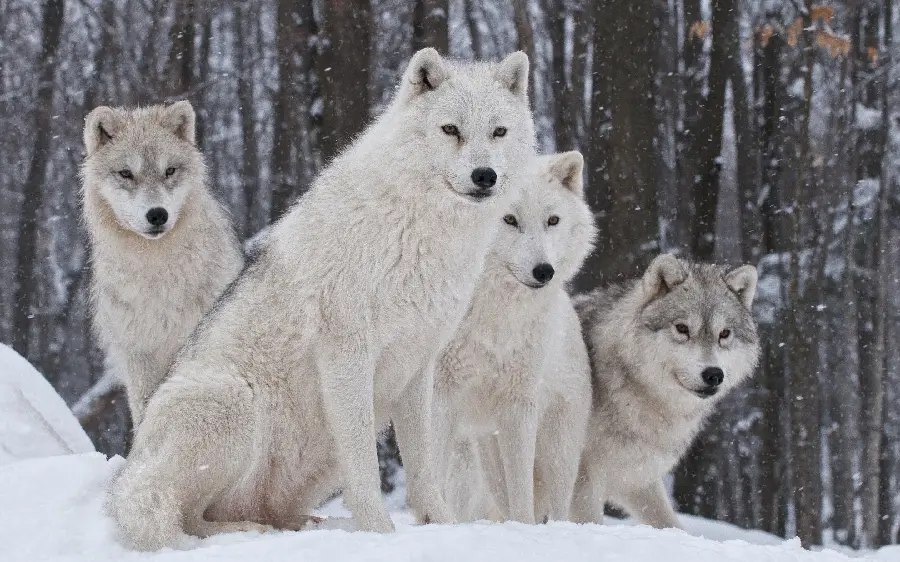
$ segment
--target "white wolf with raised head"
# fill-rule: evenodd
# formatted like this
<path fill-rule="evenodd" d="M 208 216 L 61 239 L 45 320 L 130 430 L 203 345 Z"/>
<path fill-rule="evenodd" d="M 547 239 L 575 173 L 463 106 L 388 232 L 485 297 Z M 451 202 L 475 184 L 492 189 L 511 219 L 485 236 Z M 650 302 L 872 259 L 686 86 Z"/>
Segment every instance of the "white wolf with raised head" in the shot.
<path fill-rule="evenodd" d="M 298 528 L 308 520 L 306 514 L 340 488 L 360 530 L 385 532 L 394 529 L 381 497 L 375 434 L 392 420 L 407 473 L 408 502 L 420 521 L 452 522 L 433 475 L 431 409 L 435 361 L 465 314 L 501 215 L 515 193 L 516 177 L 534 155 L 533 123 L 527 98 L 528 58 L 518 52 L 497 63 L 458 63 L 443 59 L 433 48 L 415 53 L 394 99 L 383 114 L 320 174 L 309 192 L 273 227 L 258 254 L 179 355 L 169 377 L 151 399 L 127 465 L 113 487 L 110 506 L 130 545 L 151 550 L 170 544 L 184 532 L 204 536 L 219 532 L 275 527 Z"/>
<path fill-rule="evenodd" d="M 131 110 L 99 106 L 87 116 L 84 131 L 86 158 L 82 167 L 83 212 L 91 243 L 93 322 L 111 368 L 124 382 L 135 427 L 139 424 L 146 402 L 170 368 L 176 354 L 217 298 L 239 273 L 244 261 L 228 215 L 206 186 L 206 170 L 201 153 L 195 146 L 195 114 L 189 102 L 183 101 L 167 106 L 153 106 Z"/>
<path fill-rule="evenodd" d="M 591 358 L 594 404 L 573 505 L 573 518 L 580 522 L 602 522 L 604 503 L 608 500 L 622 507 L 638 520 L 659 528 L 679 526 L 662 480 L 687 450 L 703 422 L 719 400 L 753 373 L 759 358 L 759 341 L 751 310 L 757 284 L 757 270 L 749 264 L 732 270 L 719 265 L 690 263 L 670 255 L 660 255 L 650 264 L 642 279 L 626 284 L 598 290 L 575 299 Z"/>
<path fill-rule="evenodd" d="M 576 275 L 593 245 L 595 230 L 592 214 L 583 197 L 582 179 L 583 159 L 578 151 L 539 157 L 519 199 L 506 212 L 468 313 L 454 339 L 441 358 L 436 381 L 436 412 L 438 442 L 448 445 L 442 475 L 447 499 L 460 519 L 500 518 L 532 523 L 538 520 L 567 518 L 590 408 L 590 366 L 579 322 L 564 285 Z M 485 474 L 494 505 L 492 509 L 480 500 L 487 491 L 478 489 L 480 470 Z"/>

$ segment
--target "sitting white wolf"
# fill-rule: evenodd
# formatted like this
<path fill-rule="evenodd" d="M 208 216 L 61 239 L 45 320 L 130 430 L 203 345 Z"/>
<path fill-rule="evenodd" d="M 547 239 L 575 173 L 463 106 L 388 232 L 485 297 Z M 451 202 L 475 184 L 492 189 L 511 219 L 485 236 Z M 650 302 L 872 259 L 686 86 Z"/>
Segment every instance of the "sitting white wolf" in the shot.
<path fill-rule="evenodd" d="M 564 285 L 575 276 L 593 246 L 595 230 L 592 214 L 583 197 L 582 182 L 583 159 L 578 151 L 540 157 L 518 201 L 506 214 L 467 315 L 452 343 L 442 356 L 436 380 L 436 430 L 439 442 L 447 446 L 442 474 L 446 498 L 460 519 L 500 518 L 532 523 L 544 519 L 566 520 L 571 501 L 591 403 L 590 367 L 579 321 Z M 487 478 L 488 490 L 479 489 L 481 470 Z M 490 494 L 494 506 L 480 500 Z"/>
<path fill-rule="evenodd" d="M 407 471 L 408 502 L 422 521 L 452 522 L 432 471 L 431 405 L 434 363 L 466 312 L 490 245 L 518 182 L 514 177 L 534 156 L 533 122 L 527 98 L 528 58 L 519 52 L 498 63 L 455 63 L 441 58 L 434 49 L 424 49 L 413 56 L 393 102 L 376 122 L 322 172 L 309 192 L 275 225 L 254 260 L 182 350 L 167 380 L 151 399 L 125 469 L 113 488 L 110 505 L 128 543 L 143 550 L 168 546 L 184 532 L 200 536 L 233 530 L 302 527 L 308 513 L 342 486 L 346 503 L 361 530 L 387 532 L 394 528 L 381 498 L 375 434 L 392 420 Z"/>

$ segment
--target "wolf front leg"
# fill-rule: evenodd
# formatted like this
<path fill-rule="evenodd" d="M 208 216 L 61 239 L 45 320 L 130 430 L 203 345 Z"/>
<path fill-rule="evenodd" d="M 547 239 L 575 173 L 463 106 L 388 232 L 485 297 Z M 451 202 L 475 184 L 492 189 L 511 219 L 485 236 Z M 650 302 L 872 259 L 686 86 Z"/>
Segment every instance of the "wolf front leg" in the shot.
<path fill-rule="evenodd" d="M 588 455 L 584 455 L 581 460 L 572 503 L 570 518 L 575 523 L 591 523 L 602 524 L 604 519 L 605 491 L 603 486 L 604 478 L 603 469 L 599 463 L 592 461 Z"/>
<path fill-rule="evenodd" d="M 376 435 L 374 419 L 374 367 L 366 352 L 365 345 L 352 345 L 336 346 L 322 350 L 316 362 L 320 377 L 324 410 L 333 435 L 337 457 L 344 479 L 344 502 L 353 515 L 359 531 L 392 532 L 394 527 L 382 499 L 376 445 Z"/>
<path fill-rule="evenodd" d="M 662 481 L 659 480 L 651 484 L 628 491 L 622 499 L 622 504 L 631 516 L 644 523 L 660 529 L 667 528 L 681 528 L 675 512 L 672 507 Z"/>
<path fill-rule="evenodd" d="M 506 494 L 509 518 L 516 521 L 533 524 L 535 520 L 534 489 L 534 472 L 537 426 L 537 412 L 534 404 L 529 402 L 502 414 L 497 441 L 506 487 Z"/>
<path fill-rule="evenodd" d="M 535 466 L 535 501 L 536 517 L 539 522 L 550 520 L 564 521 L 568 519 L 579 468 L 579 459 L 584 446 L 585 424 L 590 403 L 587 399 L 580 404 L 573 401 L 562 401 L 550 407 L 541 424 L 537 438 Z"/>
<path fill-rule="evenodd" d="M 434 368 L 436 362 L 432 359 L 414 375 L 394 405 L 392 419 L 400 452 L 403 459 L 407 477 L 407 502 L 414 510 L 420 523 L 433 523 L 446 524 L 453 523 L 454 519 L 444 500 L 438 485 L 435 457 L 434 436 L 432 430 L 432 411 Z"/>

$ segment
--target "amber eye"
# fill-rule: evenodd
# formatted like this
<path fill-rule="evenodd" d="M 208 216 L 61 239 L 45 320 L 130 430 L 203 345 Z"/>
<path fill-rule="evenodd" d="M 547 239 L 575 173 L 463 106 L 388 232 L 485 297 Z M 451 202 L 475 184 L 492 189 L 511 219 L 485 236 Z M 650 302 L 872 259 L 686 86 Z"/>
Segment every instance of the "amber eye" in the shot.
<path fill-rule="evenodd" d="M 724 329 L 720 332 L 719 337 L 721 339 L 726 339 L 730 337 L 731 333 L 732 332 L 728 329 Z"/>
<path fill-rule="evenodd" d="M 505 223 L 511 226 L 518 226 L 518 224 L 517 220 L 515 216 L 511 214 L 506 214 L 503 219 Z"/>
<path fill-rule="evenodd" d="M 133 175 L 131 171 L 127 169 L 123 169 L 118 172 L 121 177 L 127 179 L 133 179 Z"/>
<path fill-rule="evenodd" d="M 682 323 L 679 323 L 675 325 L 675 327 L 677 332 L 684 335 L 689 336 L 689 330 L 688 326 Z"/>
<path fill-rule="evenodd" d="M 448 124 L 441 127 L 442 131 L 447 135 L 459 137 L 460 135 L 459 129 L 454 125 Z"/>
<path fill-rule="evenodd" d="M 170 167 L 166 169 L 165 172 L 166 177 L 169 177 L 175 174 L 176 168 L 172 167 Z"/>
<path fill-rule="evenodd" d="M 549 217 L 548 221 L 548 225 L 550 226 L 554 226 L 558 224 L 560 220 L 558 216 L 554 215 L 553 215 Z"/>
<path fill-rule="evenodd" d="M 494 130 L 493 135 L 496 138 L 501 138 L 505 136 L 508 130 L 504 127 L 498 127 Z"/>

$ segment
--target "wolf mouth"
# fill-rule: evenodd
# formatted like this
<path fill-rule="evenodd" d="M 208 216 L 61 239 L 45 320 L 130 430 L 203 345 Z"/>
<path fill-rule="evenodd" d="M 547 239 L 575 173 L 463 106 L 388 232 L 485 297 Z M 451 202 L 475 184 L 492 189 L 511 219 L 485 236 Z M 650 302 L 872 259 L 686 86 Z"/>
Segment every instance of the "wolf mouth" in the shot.
<path fill-rule="evenodd" d="M 719 389 L 717 388 L 709 388 L 698 390 L 692 390 L 692 392 L 702 399 L 706 399 L 715 396 L 718 392 Z"/>
<path fill-rule="evenodd" d="M 496 192 L 492 188 L 486 191 L 477 191 L 469 193 L 464 193 L 456 190 L 450 181 L 445 178 L 442 178 L 445 185 L 450 192 L 457 196 L 462 198 L 467 201 L 479 203 L 493 196 Z"/>

